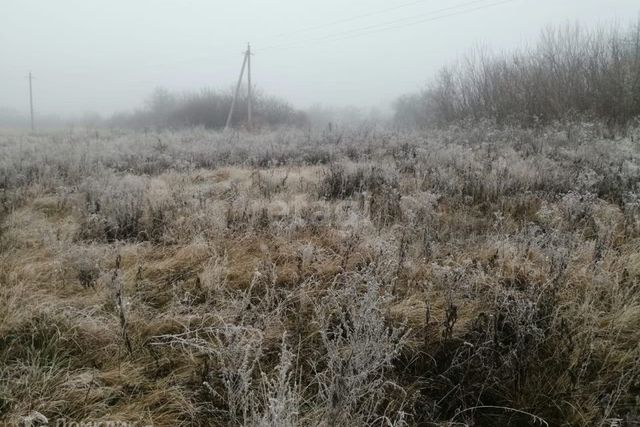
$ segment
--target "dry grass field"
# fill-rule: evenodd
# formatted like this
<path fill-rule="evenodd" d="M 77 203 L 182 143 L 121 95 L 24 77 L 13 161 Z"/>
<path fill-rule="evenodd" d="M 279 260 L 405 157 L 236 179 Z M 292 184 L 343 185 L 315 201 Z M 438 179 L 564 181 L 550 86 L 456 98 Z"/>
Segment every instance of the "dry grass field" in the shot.
<path fill-rule="evenodd" d="M 567 124 L 527 130 L 484 125 L 418 133 L 369 128 L 328 132 L 289 130 L 255 133 L 191 130 L 155 133 L 80 130 L 33 134 L 5 131 L 0 136 L 0 419 L 9 425 L 36 425 L 45 416 L 53 426 L 59 420 L 163 426 L 531 426 L 632 426 L 640 417 L 640 131 L 630 131 L 625 138 L 609 139 L 597 124 Z"/>

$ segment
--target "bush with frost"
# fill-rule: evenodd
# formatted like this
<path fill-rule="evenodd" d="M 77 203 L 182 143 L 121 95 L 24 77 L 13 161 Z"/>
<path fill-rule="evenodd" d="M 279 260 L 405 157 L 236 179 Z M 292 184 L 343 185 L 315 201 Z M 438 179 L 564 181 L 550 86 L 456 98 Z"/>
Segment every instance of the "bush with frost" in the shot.
<path fill-rule="evenodd" d="M 316 305 L 314 318 L 317 324 L 325 354 L 315 365 L 316 376 L 314 381 L 318 389 L 318 403 L 322 408 L 323 416 L 330 425 L 344 425 L 365 424 L 373 422 L 384 409 L 379 406 L 383 403 L 383 397 L 389 393 L 393 394 L 402 388 L 388 377 L 388 371 L 392 370 L 394 361 L 407 341 L 407 330 L 401 327 L 388 326 L 385 319 L 384 310 L 391 297 L 384 285 L 371 272 L 345 275 L 342 286 L 332 290 Z"/>

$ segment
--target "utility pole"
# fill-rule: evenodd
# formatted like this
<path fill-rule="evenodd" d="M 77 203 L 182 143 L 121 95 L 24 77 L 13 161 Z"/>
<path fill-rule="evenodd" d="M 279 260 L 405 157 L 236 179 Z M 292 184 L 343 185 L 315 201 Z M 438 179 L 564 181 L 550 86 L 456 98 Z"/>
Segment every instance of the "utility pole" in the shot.
<path fill-rule="evenodd" d="M 252 130 L 252 90 L 251 67 L 251 47 L 248 42 L 246 56 L 247 60 L 248 82 L 248 128 Z"/>
<path fill-rule="evenodd" d="M 239 78 L 236 87 L 234 95 L 230 109 L 227 119 L 225 127 L 225 132 L 229 127 L 232 120 L 233 113 L 238 96 L 241 85 L 244 72 L 246 66 L 248 61 L 247 59 L 248 57 L 247 52 L 245 52 Z"/>
<path fill-rule="evenodd" d="M 34 128 L 34 113 L 33 104 L 32 85 L 32 81 L 33 77 L 31 72 L 30 71 L 28 76 L 29 82 L 29 87 L 30 107 L 30 117 L 31 129 L 33 132 Z"/>

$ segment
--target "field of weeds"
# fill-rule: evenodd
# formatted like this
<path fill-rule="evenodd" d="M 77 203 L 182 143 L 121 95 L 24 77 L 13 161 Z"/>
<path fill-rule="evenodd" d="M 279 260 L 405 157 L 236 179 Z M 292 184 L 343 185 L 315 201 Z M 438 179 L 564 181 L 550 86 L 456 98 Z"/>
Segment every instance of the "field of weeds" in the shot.
<path fill-rule="evenodd" d="M 0 419 L 11 425 L 37 425 L 44 420 L 107 421 L 156 426 L 410 426 L 594 426 L 635 425 L 640 418 L 640 131 L 630 131 L 624 139 L 604 138 L 598 125 L 578 124 L 527 130 L 481 126 L 417 133 L 372 129 L 325 132 L 290 130 L 257 134 L 196 131 L 128 133 L 104 130 L 29 134 L 5 131 L 0 136 Z"/>

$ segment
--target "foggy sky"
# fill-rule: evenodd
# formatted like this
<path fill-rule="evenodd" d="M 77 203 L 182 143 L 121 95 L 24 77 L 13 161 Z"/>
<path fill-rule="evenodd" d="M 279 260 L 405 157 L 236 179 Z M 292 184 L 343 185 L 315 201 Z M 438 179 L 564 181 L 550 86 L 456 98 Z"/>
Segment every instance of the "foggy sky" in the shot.
<path fill-rule="evenodd" d="M 618 23 L 625 25 L 637 18 L 640 8 L 639 0 L 520 0 L 429 22 L 351 37 L 349 31 L 414 16 L 423 16 L 427 19 L 456 12 L 465 8 L 427 15 L 436 10 L 470 2 L 470 0 L 302 0 L 38 0 L 0 0 L 0 106 L 28 112 L 28 73 L 34 73 L 34 102 L 37 113 L 69 115 L 90 111 L 106 115 L 139 107 L 155 87 L 165 87 L 174 91 L 189 91 L 207 87 L 226 89 L 232 87 L 236 81 L 246 43 L 250 41 L 255 52 L 252 63 L 254 85 L 267 93 L 279 96 L 302 108 L 317 103 L 329 105 L 385 106 L 400 94 L 420 89 L 437 70 L 478 44 L 489 46 L 497 50 L 517 47 L 534 40 L 545 25 L 578 22 L 590 25 Z M 414 2 L 413 5 L 333 25 L 326 24 Z M 492 4 L 499 0 L 486 0 L 468 8 Z M 323 26 L 312 31 L 299 30 Z"/>

